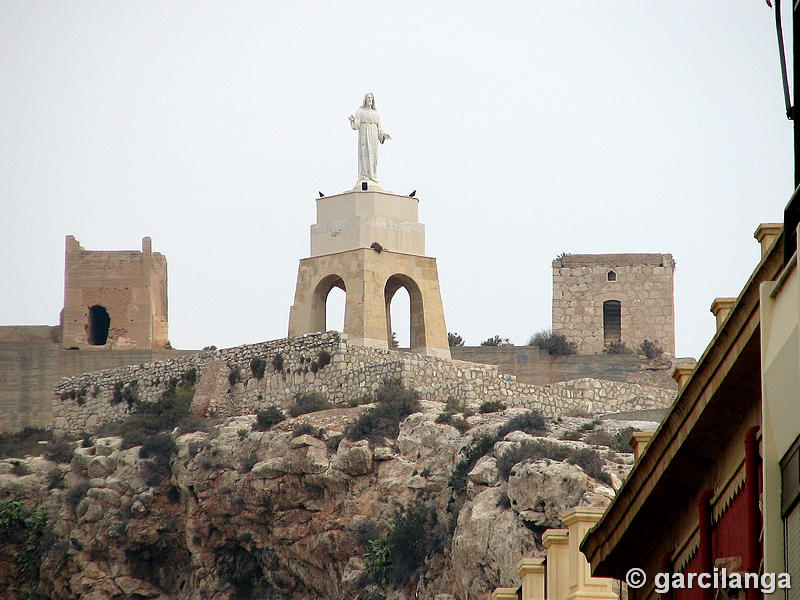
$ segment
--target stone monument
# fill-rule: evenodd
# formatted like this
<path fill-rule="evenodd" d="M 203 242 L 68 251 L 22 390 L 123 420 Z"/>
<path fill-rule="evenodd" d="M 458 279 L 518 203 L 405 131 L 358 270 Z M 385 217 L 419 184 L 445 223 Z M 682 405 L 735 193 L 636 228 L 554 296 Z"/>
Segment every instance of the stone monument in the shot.
<path fill-rule="evenodd" d="M 372 93 L 366 94 L 361 108 L 349 117 L 352 127 L 359 132 L 358 156 L 359 178 L 355 189 L 336 195 L 317 198 L 317 221 L 311 228 L 310 257 L 300 260 L 294 303 L 290 310 L 289 336 L 326 330 L 326 301 L 333 286 L 342 289 L 346 293 L 344 327 L 350 343 L 388 349 L 392 333 L 390 307 L 393 296 L 402 287 L 407 290 L 410 301 L 410 341 L 412 352 L 450 358 L 448 343 L 435 258 L 425 256 L 425 229 L 418 219 L 418 198 L 398 195 L 382 189 L 377 179 L 377 145 L 390 137 L 382 129 Z"/>

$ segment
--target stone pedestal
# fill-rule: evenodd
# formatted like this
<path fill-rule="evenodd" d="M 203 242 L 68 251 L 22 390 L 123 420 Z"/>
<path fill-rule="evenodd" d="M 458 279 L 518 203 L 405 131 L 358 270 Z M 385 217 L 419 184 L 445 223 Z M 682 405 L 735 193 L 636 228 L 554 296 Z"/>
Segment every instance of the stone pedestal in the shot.
<path fill-rule="evenodd" d="M 544 558 L 522 558 L 517 566 L 517 572 L 521 579 L 522 596 L 521 600 L 545 600 L 545 584 L 546 570 Z"/>
<path fill-rule="evenodd" d="M 566 512 L 561 519 L 568 529 L 569 558 L 570 562 L 569 577 L 569 594 L 566 600 L 617 600 L 618 596 L 613 590 L 613 579 L 595 577 L 591 576 L 591 568 L 579 548 L 582 541 L 589 529 L 596 524 L 602 516 L 605 509 L 598 507 L 576 507 Z"/>
<path fill-rule="evenodd" d="M 424 256 L 424 226 L 418 222 L 418 199 L 369 189 L 317 199 L 317 223 L 311 227 L 311 256 L 300 261 L 295 299 L 290 311 L 289 336 L 326 330 L 325 304 L 330 290 L 335 286 L 346 292 L 344 330 L 351 343 L 387 349 L 391 338 L 390 306 L 393 295 L 403 286 L 409 294 L 411 315 L 411 349 L 418 353 L 450 358 L 435 258 Z"/>

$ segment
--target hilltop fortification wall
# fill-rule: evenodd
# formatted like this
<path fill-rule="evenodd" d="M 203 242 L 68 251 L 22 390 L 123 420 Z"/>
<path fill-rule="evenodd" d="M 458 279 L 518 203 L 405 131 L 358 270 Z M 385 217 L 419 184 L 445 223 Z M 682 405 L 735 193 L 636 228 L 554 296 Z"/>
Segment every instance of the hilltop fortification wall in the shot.
<path fill-rule="evenodd" d="M 219 350 L 200 352 L 176 358 L 63 378 L 55 388 L 55 429 L 60 432 L 76 433 L 103 423 L 124 418 L 133 400 L 154 401 L 170 387 L 182 380 L 197 381 L 194 405 L 209 415 L 222 417 L 255 412 L 273 404 L 286 407 L 298 393 L 319 392 L 335 405 L 343 405 L 374 391 L 385 378 L 399 378 L 406 386 L 417 389 L 423 399 L 444 401 L 452 397 L 475 409 L 484 401 L 500 400 L 511 406 L 534 408 L 549 416 L 577 409 L 600 412 L 667 407 L 675 397 L 674 390 L 632 383 L 584 379 L 542 386 L 520 383 L 515 376 L 500 374 L 496 366 L 479 364 L 348 344 L 346 336 L 333 332 L 324 332 Z M 259 377 L 259 364 L 264 366 L 263 376 Z"/>

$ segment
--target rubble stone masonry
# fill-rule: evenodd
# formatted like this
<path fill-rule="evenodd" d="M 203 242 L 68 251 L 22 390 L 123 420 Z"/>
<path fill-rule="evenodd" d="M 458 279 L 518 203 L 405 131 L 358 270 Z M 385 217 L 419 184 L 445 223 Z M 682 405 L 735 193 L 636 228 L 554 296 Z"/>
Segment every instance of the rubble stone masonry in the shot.
<path fill-rule="evenodd" d="M 583 379 L 541 386 L 521 383 L 513 376 L 503 375 L 493 366 L 349 344 L 345 335 L 334 332 L 324 332 L 219 350 L 202 351 L 177 358 L 83 374 L 61 379 L 55 390 L 55 429 L 61 433 L 78 433 L 105 422 L 124 419 L 129 410 L 129 400 L 155 401 L 171 386 L 183 379 L 198 380 L 194 406 L 202 406 L 205 414 L 222 417 L 253 413 L 273 404 L 286 408 L 298 393 L 320 392 L 334 405 L 346 406 L 349 401 L 369 395 L 387 378 L 398 378 L 408 387 L 417 389 L 423 399 L 445 401 L 452 397 L 475 409 L 486 400 L 501 400 L 508 405 L 539 409 L 544 415 L 558 415 L 573 409 L 601 412 L 668 407 L 676 391 L 632 383 Z M 264 364 L 264 375 L 259 379 L 252 367 Z"/>

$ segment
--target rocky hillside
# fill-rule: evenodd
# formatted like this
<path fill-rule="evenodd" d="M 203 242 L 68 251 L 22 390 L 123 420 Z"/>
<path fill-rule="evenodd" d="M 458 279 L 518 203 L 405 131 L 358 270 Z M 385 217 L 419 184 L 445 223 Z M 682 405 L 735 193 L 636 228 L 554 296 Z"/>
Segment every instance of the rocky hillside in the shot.
<path fill-rule="evenodd" d="M 328 599 L 433 598 L 438 595 L 479 600 L 493 587 L 516 583 L 515 565 L 521 557 L 541 554 L 541 532 L 561 525 L 560 516 L 567 507 L 606 505 L 628 470 L 633 456 L 623 453 L 631 425 L 638 429 L 654 428 L 653 423 L 626 423 L 582 417 L 543 418 L 532 412 L 486 405 L 486 414 L 459 414 L 463 407 L 418 400 L 394 383 L 387 385 L 361 406 L 327 409 L 318 397 L 301 398 L 286 410 L 299 416 L 286 418 L 277 410 L 231 418 L 187 434 L 185 422 L 167 433 L 149 434 L 140 440 L 124 427 L 120 437 L 88 437 L 71 444 L 51 442 L 49 456 L 0 459 L 0 587 L 4 598 L 97 599 L 234 599 L 263 598 Z"/>

